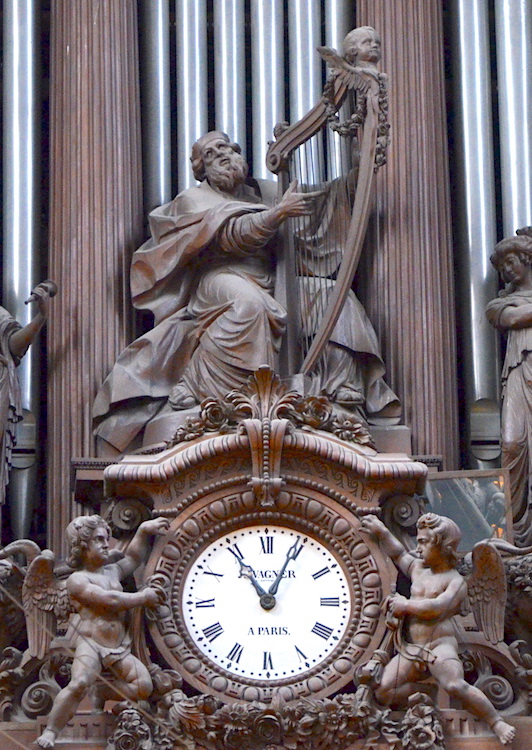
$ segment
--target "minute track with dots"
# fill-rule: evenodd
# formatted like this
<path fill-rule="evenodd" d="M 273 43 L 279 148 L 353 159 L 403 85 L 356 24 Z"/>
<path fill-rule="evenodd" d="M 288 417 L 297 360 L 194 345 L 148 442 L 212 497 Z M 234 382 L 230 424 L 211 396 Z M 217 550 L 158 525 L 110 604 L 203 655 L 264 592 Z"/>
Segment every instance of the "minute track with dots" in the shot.
<path fill-rule="evenodd" d="M 337 646 L 348 626 L 352 605 L 346 573 L 339 561 L 321 542 L 304 533 L 284 527 L 265 525 L 245 528 L 226 534 L 210 544 L 198 557 L 189 572 L 183 591 L 183 615 L 190 634 L 199 650 L 214 663 L 234 674 L 266 681 L 299 675 L 323 661 Z"/>

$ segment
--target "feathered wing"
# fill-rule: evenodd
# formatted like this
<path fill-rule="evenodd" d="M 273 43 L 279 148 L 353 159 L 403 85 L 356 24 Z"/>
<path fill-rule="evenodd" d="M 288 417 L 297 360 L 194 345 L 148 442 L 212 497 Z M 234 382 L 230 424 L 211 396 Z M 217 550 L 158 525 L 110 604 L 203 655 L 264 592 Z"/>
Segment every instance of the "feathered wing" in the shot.
<path fill-rule="evenodd" d="M 58 622 L 64 622 L 72 611 L 70 598 L 66 589 L 66 578 L 60 580 L 54 573 L 55 555 L 49 550 L 45 550 L 36 557 L 28 567 L 22 590 L 22 600 L 26 617 L 26 622 L 28 638 L 28 649 L 31 656 L 40 659 L 44 658 L 56 633 Z"/>
<path fill-rule="evenodd" d="M 495 645 L 503 640 L 504 634 L 504 617 L 507 594 L 506 575 L 501 555 L 494 545 L 489 542 L 484 541 L 476 544 L 473 550 L 472 557 L 473 569 L 468 579 L 468 595 L 470 607 L 474 615 L 477 626 L 491 643 Z"/>
<path fill-rule="evenodd" d="M 336 74 L 349 89 L 354 89 L 364 94 L 369 88 L 369 83 L 367 79 L 360 75 L 357 69 L 340 56 L 334 48 L 322 46 L 317 48 L 320 55 L 330 68 L 335 70 Z"/>

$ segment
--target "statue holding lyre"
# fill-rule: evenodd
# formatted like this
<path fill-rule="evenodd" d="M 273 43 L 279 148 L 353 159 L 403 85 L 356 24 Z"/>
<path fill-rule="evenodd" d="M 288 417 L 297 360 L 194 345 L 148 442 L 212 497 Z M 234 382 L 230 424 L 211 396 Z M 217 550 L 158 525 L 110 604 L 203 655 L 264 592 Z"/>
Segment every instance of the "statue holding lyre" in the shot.
<path fill-rule="evenodd" d="M 193 172 L 200 185 L 184 190 L 174 200 L 150 213 L 151 238 L 133 255 L 131 275 L 132 296 L 135 307 L 153 312 L 156 326 L 122 353 L 98 394 L 95 405 L 95 434 L 119 451 L 125 450 L 153 417 L 162 410 L 186 411 L 195 408 L 206 396 L 222 398 L 231 390 L 242 386 L 252 372 L 265 363 L 285 376 L 308 374 L 310 393 L 322 393 L 344 407 L 364 409 L 365 414 L 398 418 L 400 409 L 397 398 L 383 381 L 384 367 L 373 327 L 350 288 L 366 230 L 375 165 L 383 161 L 385 79 L 374 66 L 381 53 L 377 33 L 365 27 L 348 34 L 344 58 L 324 47 L 320 51 L 333 68 L 322 98 L 305 119 L 292 126 L 276 128 L 277 140 L 271 145 L 266 162 L 272 171 L 280 174 L 281 195 L 276 201 L 268 187 L 250 178 L 238 145 L 218 130 L 205 134 L 194 144 L 191 157 Z M 311 139 L 329 143 L 328 175 L 319 175 L 304 149 L 317 153 Z M 337 112 L 351 94 L 355 95 L 354 111 L 349 120 L 341 124 Z M 293 165 L 299 166 L 291 177 L 286 176 Z"/>

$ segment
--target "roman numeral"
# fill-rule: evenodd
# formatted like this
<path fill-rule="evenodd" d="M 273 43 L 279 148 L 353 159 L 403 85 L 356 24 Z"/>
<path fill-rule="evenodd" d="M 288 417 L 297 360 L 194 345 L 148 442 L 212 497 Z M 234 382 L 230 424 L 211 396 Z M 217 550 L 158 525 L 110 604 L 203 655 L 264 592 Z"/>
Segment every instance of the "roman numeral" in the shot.
<path fill-rule="evenodd" d="M 205 569 L 200 565 L 197 566 L 201 570 L 204 575 L 208 575 L 213 576 L 219 578 L 223 577 L 223 574 L 214 572 L 209 568 Z"/>
<path fill-rule="evenodd" d="M 339 597 L 321 597 L 320 600 L 320 606 L 340 607 L 339 606 L 340 604 Z"/>
<path fill-rule="evenodd" d="M 239 663 L 243 651 L 243 647 L 239 643 L 235 643 L 235 644 L 229 653 L 226 658 L 230 661 L 235 661 L 233 662 Z"/>
<path fill-rule="evenodd" d="M 334 629 L 317 622 L 312 629 L 311 632 L 321 637 L 326 640 L 331 636 Z"/>
<path fill-rule="evenodd" d="M 201 600 L 197 600 L 195 603 L 195 607 L 198 608 L 210 608 L 215 607 L 215 600 L 216 599 L 212 598 L 211 599 Z"/>
<path fill-rule="evenodd" d="M 227 549 L 233 554 L 235 558 L 242 560 L 243 556 L 240 550 L 237 545 L 237 544 L 232 545 L 234 546 L 229 546 Z"/>
<path fill-rule="evenodd" d="M 264 554 L 273 554 L 273 536 L 266 536 L 264 537 L 260 537 L 261 547 Z"/>
<path fill-rule="evenodd" d="M 307 656 L 296 646 L 294 646 L 299 660 L 304 662 L 306 666 L 309 666 L 307 659 Z"/>
<path fill-rule="evenodd" d="M 206 628 L 202 631 L 207 639 L 211 642 L 213 641 L 224 632 L 223 628 L 218 621 Z"/>
<path fill-rule="evenodd" d="M 263 670 L 269 669 L 273 669 L 273 665 L 272 661 L 271 652 L 263 652 Z"/>
<path fill-rule="evenodd" d="M 325 575 L 330 571 L 329 567 L 325 567 L 313 574 L 312 575 L 313 579 L 316 580 Z"/>

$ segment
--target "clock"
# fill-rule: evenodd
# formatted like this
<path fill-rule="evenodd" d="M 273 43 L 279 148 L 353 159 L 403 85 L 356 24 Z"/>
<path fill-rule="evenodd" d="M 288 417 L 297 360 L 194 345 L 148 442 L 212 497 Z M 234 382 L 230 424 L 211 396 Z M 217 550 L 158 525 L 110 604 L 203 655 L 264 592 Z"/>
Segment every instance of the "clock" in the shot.
<path fill-rule="evenodd" d="M 226 701 L 242 700 L 270 702 L 277 693 L 286 700 L 330 695 L 352 681 L 356 667 L 368 661 L 384 635 L 385 625 L 380 615 L 382 601 L 390 589 L 389 569 L 378 549 L 360 530 L 360 524 L 353 511 L 309 488 L 303 493 L 283 491 L 276 509 L 261 509 L 247 489 L 228 495 L 220 491 L 201 498 L 184 508 L 171 522 L 169 533 L 157 541 L 146 566 L 145 577 L 156 576 L 166 593 L 167 602 L 148 623 L 154 644 L 167 665 L 178 671 L 192 687 Z"/>
<path fill-rule="evenodd" d="M 340 557 L 317 538 L 283 525 L 267 525 L 242 528 L 220 536 L 205 547 L 187 572 L 183 588 L 182 610 L 185 625 L 195 645 L 204 657 L 236 677 L 242 676 L 262 680 L 280 680 L 302 674 L 325 660 L 334 650 L 345 634 L 352 615 L 353 599 L 346 569 Z"/>

